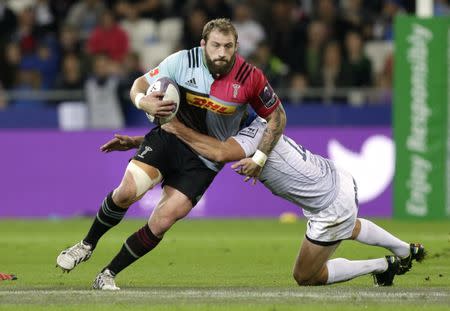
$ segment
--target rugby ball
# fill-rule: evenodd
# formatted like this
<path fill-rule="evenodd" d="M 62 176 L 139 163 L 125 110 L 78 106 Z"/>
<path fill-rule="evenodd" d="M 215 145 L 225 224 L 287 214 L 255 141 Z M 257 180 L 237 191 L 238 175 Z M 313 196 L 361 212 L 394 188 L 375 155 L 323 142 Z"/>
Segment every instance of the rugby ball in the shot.
<path fill-rule="evenodd" d="M 149 121 L 157 125 L 162 125 L 169 122 L 174 118 L 178 111 L 179 106 L 180 102 L 180 94 L 177 83 L 172 80 L 166 77 L 162 77 L 158 79 L 148 87 L 146 94 L 148 95 L 155 91 L 160 91 L 166 93 L 162 99 L 163 100 L 171 100 L 175 102 L 175 108 L 169 116 L 160 118 L 146 113 L 147 117 Z"/>

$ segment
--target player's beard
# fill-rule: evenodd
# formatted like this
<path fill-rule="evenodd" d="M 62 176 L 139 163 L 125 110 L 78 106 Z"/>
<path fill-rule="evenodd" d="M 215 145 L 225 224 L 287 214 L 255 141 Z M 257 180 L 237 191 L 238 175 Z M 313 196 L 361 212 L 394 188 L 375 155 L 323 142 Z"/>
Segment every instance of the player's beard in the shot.
<path fill-rule="evenodd" d="M 215 77 L 222 76 L 228 73 L 231 69 L 235 61 L 236 53 L 234 53 L 230 59 L 231 60 L 226 60 L 226 58 L 219 58 L 212 60 L 209 56 L 205 49 L 205 57 L 207 65 L 208 68 L 213 75 Z"/>

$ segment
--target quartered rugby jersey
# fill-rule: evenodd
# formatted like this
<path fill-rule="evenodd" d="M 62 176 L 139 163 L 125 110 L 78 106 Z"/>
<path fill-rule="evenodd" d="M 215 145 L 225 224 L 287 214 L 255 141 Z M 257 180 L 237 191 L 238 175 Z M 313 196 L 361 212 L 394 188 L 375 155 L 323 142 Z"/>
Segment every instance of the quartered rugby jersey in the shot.
<path fill-rule="evenodd" d="M 245 61 L 240 55 L 236 54 L 236 59 L 231 71 L 227 74 L 217 79 L 212 76 L 206 65 L 203 48 L 196 47 L 189 50 L 182 50 L 171 55 L 161 62 L 157 67 L 145 74 L 148 83 L 152 84 L 158 78 L 163 76 L 168 77 L 177 83 L 181 94 L 179 110 L 177 116 L 185 125 L 202 133 L 223 140 L 237 133 L 243 115 L 247 108 L 247 104 L 250 104 L 257 114 L 262 117 L 266 117 L 276 108 L 280 101 L 262 72 Z"/>

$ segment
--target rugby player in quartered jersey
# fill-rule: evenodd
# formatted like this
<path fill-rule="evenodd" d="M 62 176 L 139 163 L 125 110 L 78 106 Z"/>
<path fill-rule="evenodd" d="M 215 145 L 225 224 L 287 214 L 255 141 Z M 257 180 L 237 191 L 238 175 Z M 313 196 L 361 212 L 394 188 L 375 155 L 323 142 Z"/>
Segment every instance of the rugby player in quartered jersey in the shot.
<path fill-rule="evenodd" d="M 201 47 L 180 51 L 169 56 L 155 68 L 135 80 L 130 91 L 130 99 L 137 108 L 155 117 L 164 117 L 170 115 L 174 108 L 174 103 L 168 100 L 163 100 L 163 92 L 146 93 L 151 83 L 160 77 L 168 77 L 177 83 L 181 92 L 181 99 L 177 114 L 186 127 L 210 137 L 223 140 L 237 133 L 242 115 L 249 104 L 259 116 L 267 119 L 267 127 L 258 146 L 260 157 L 270 153 L 285 127 L 286 117 L 280 101 L 261 71 L 249 64 L 237 54 L 238 40 L 236 29 L 228 19 L 215 19 L 205 24 L 202 35 Z M 89 259 L 99 240 L 108 230 L 118 224 L 124 216 L 129 206 L 141 198 L 150 189 L 162 182 L 163 193 L 159 202 L 145 225 L 127 239 L 120 250 L 108 265 L 101 270 L 94 282 L 93 289 L 117 290 L 114 279 L 115 275 L 155 248 L 172 225 L 187 215 L 200 199 L 215 177 L 222 165 L 206 159 L 193 152 L 189 147 L 173 134 L 168 133 L 158 126 L 148 132 L 133 159 L 129 162 L 119 186 L 109 193 L 103 201 L 91 227 L 82 241 L 61 252 L 56 261 L 63 271 L 70 271 L 79 264 Z M 261 171 L 261 166 L 250 163 L 245 172 L 248 177 L 257 177 Z"/>
<path fill-rule="evenodd" d="M 149 85 L 161 77 L 168 77 L 177 83 L 181 93 L 181 101 L 179 110 L 177 114 L 178 119 L 187 126 L 201 133 L 223 140 L 237 133 L 243 115 L 249 103 L 259 116 L 266 117 L 278 106 L 279 100 L 261 70 L 246 62 L 240 55 L 236 53 L 230 72 L 218 78 L 213 77 L 206 64 L 204 50 L 201 46 L 188 50 L 184 50 L 174 53 L 161 62 L 159 66 L 146 73 L 145 76 Z"/>
<path fill-rule="evenodd" d="M 242 118 L 247 109 L 248 103 L 260 117 L 267 117 L 276 109 L 280 102 L 261 70 L 246 62 L 239 54 L 235 55 L 230 71 L 222 76 L 214 77 L 208 68 L 204 49 L 200 46 L 189 50 L 183 50 L 170 55 L 155 68 L 144 75 L 149 85 L 161 77 L 168 77 L 177 83 L 180 91 L 180 106 L 177 115 L 178 119 L 188 127 L 207 135 L 223 140 L 237 133 Z M 216 170 L 222 166 L 202 158 L 209 167 L 215 166 Z"/>

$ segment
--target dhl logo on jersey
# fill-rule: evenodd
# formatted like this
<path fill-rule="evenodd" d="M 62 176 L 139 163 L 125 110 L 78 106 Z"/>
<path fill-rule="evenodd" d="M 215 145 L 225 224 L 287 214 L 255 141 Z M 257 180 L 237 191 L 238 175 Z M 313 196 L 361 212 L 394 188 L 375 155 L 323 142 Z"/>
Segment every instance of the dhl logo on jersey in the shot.
<path fill-rule="evenodd" d="M 210 98 L 201 96 L 187 92 L 186 95 L 186 100 L 188 104 L 198 107 L 210 110 L 211 111 L 216 113 L 221 114 L 227 115 L 232 114 L 236 111 L 236 107 L 235 106 L 231 106 L 218 102 Z"/>

